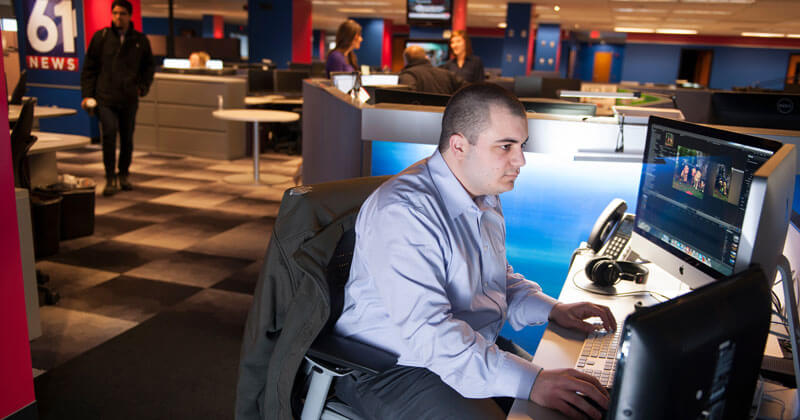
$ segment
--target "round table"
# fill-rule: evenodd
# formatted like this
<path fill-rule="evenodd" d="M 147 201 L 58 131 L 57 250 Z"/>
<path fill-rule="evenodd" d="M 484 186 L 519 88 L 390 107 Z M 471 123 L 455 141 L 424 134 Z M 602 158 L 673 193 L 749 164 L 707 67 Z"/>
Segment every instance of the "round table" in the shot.
<path fill-rule="evenodd" d="M 284 123 L 297 121 L 300 117 L 298 113 L 284 111 L 255 109 L 224 109 L 213 111 L 212 115 L 216 118 L 230 121 L 253 122 L 253 174 L 236 174 L 225 177 L 224 181 L 235 184 L 275 184 L 287 181 L 290 178 L 269 174 L 261 174 L 259 170 L 259 123 Z"/>

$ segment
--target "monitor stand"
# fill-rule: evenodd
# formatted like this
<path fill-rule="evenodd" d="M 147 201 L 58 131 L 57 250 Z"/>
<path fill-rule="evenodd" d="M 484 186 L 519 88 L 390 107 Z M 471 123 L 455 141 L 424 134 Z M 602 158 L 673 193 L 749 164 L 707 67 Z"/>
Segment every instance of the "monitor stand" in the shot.
<path fill-rule="evenodd" d="M 778 384 L 764 382 L 760 407 L 757 418 L 762 419 L 780 419 L 784 418 L 795 419 L 800 417 L 800 402 L 797 388 L 790 389 Z M 786 319 L 792 351 L 794 374 L 796 382 L 800 376 L 800 359 L 797 355 L 800 351 L 800 318 L 798 318 L 798 303 L 795 291 L 795 284 L 790 265 L 786 257 L 782 256 L 778 264 L 778 271 L 783 282 L 783 290 Z M 757 389 L 762 390 L 761 383 Z"/>

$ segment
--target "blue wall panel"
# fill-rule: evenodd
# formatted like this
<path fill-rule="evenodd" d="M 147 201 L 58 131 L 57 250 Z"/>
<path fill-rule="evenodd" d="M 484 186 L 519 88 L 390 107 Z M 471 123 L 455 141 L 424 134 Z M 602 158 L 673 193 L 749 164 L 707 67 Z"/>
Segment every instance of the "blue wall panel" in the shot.
<path fill-rule="evenodd" d="M 627 44 L 625 50 L 621 80 L 632 81 L 662 83 L 674 83 L 678 75 L 681 47 L 680 45 L 638 44 Z"/>
<path fill-rule="evenodd" d="M 783 89 L 784 85 L 783 80 L 786 76 L 790 53 L 800 53 L 800 50 L 761 49 L 753 48 L 713 47 L 712 68 L 709 87 L 715 89 L 730 89 L 735 86 L 757 86 L 774 89 Z"/>
<path fill-rule="evenodd" d="M 146 34 L 167 36 L 169 31 L 168 18 L 163 18 L 143 17 L 142 22 L 143 32 Z M 194 31 L 197 36 L 202 36 L 203 28 L 202 20 L 178 19 L 174 19 L 175 31 L 174 33 L 176 37 L 180 35 L 182 31 Z"/>
<path fill-rule="evenodd" d="M 271 59 L 278 68 L 287 68 L 292 56 L 292 2 L 288 0 L 275 0 L 268 3 L 258 0 L 248 0 L 248 26 L 249 62 L 260 62 L 264 58 Z"/>
<path fill-rule="evenodd" d="M 384 19 L 352 18 L 362 26 L 362 33 L 363 41 L 359 50 L 356 51 L 359 65 L 369 65 L 370 67 L 381 68 L 384 25 Z"/>
<path fill-rule="evenodd" d="M 474 54 L 480 57 L 485 68 L 502 68 L 503 43 L 503 38 L 493 37 L 470 37 Z"/>
<path fill-rule="evenodd" d="M 506 20 L 507 26 L 504 38 L 502 60 L 502 74 L 509 77 L 525 75 L 527 71 L 527 58 L 529 38 L 531 34 L 529 35 L 532 6 L 530 3 L 510 3 L 507 5 Z"/>
<path fill-rule="evenodd" d="M 534 58 L 533 70 L 538 71 L 557 71 L 556 66 L 556 58 L 561 45 L 560 38 L 560 24 L 539 24 L 537 29 L 534 49 L 535 53 Z"/>
<path fill-rule="evenodd" d="M 612 198 L 618 197 L 627 201 L 630 208 L 635 208 L 641 164 L 626 163 L 579 162 L 555 158 L 551 155 L 525 153 L 527 164 L 522 169 L 514 190 L 501 195 L 507 230 L 507 253 L 509 261 L 516 271 L 539 283 L 547 294 L 557 297 L 565 280 L 572 251 L 587 237 L 595 219 Z M 430 155 L 436 146 L 405 143 L 372 142 L 372 175 L 395 174 L 415 162 Z M 531 353 L 535 352 L 545 327 L 529 327 L 516 333 L 506 324 L 502 332 Z"/>
<path fill-rule="evenodd" d="M 444 29 L 439 27 L 429 27 L 409 26 L 409 39 L 443 39 Z"/>

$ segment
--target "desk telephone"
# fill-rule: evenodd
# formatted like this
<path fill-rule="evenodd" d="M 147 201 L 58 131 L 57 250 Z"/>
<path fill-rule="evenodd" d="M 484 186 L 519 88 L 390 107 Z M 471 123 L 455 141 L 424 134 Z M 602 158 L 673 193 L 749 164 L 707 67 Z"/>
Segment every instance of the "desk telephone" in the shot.
<path fill-rule="evenodd" d="M 585 268 L 586 276 L 596 285 L 602 287 L 611 287 L 621 280 L 628 280 L 642 285 L 646 282 L 649 270 L 640 264 L 619 260 L 631 239 L 634 219 L 634 215 L 625 213 L 627 206 L 624 200 L 618 198 L 611 201 L 598 218 L 593 227 L 586 245 L 593 250 L 598 256 L 588 261 Z"/>
<path fill-rule="evenodd" d="M 608 205 L 599 216 L 595 223 L 587 240 L 588 247 L 592 249 L 598 256 L 602 256 L 618 260 L 630 240 L 632 232 L 634 219 L 634 215 L 624 213 L 627 209 L 627 205 L 625 201 L 616 197 Z"/>

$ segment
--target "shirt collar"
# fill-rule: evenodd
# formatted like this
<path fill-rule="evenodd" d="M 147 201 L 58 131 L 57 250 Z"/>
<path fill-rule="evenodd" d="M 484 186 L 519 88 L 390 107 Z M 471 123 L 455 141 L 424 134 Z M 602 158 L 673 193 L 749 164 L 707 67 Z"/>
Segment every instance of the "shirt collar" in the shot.
<path fill-rule="evenodd" d="M 474 201 L 465 189 L 454 175 L 441 154 L 437 149 L 434 153 L 428 160 L 428 166 L 433 182 L 440 194 L 449 215 L 453 219 L 459 216 L 467 210 L 484 211 L 497 206 L 499 202 L 497 195 L 486 195 L 477 197 Z"/>

